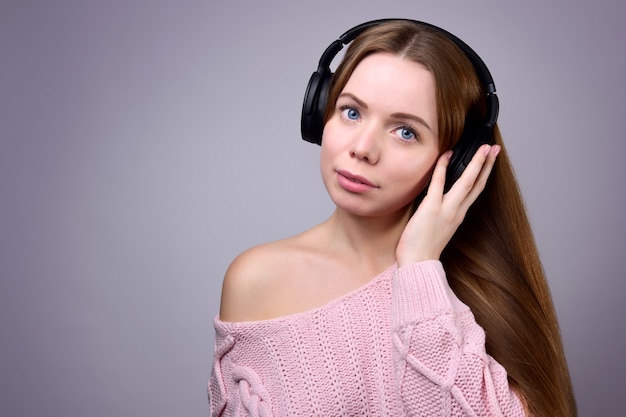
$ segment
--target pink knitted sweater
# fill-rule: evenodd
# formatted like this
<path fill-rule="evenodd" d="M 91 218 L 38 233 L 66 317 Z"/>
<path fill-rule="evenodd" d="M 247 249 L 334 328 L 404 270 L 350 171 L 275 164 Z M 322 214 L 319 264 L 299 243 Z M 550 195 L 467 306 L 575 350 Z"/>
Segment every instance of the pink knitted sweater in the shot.
<path fill-rule="evenodd" d="M 476 323 L 468 307 L 461 303 L 448 286 L 443 266 L 436 260 L 400 267 L 394 265 L 365 285 L 317 309 L 264 321 L 229 323 L 215 318 L 216 340 L 214 362 L 209 385 L 210 412 L 212 416 L 511 416 L 524 416 L 522 403 L 509 388 L 505 369 L 485 352 L 484 330 Z"/>

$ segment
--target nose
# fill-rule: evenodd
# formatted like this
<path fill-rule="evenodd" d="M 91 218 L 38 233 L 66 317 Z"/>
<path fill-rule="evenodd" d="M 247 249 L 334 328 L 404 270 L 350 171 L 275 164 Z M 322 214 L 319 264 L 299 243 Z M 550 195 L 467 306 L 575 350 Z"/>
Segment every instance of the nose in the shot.
<path fill-rule="evenodd" d="M 380 149 L 377 135 L 373 128 L 360 129 L 356 134 L 357 135 L 353 141 L 350 148 L 350 156 L 371 164 L 376 164 L 380 157 Z"/>

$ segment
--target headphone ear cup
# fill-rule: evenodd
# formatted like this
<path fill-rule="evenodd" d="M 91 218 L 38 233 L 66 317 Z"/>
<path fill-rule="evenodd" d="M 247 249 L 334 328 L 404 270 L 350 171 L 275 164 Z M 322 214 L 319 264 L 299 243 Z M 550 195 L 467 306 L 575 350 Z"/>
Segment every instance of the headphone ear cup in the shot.
<path fill-rule="evenodd" d="M 303 105 L 301 119 L 301 134 L 303 139 L 316 144 L 321 145 L 324 125 L 324 114 L 325 114 L 332 75 L 330 71 L 322 72 L 317 71 L 312 74 L 306 90 Z"/>
<path fill-rule="evenodd" d="M 466 128 L 457 144 L 453 149 L 453 154 L 447 169 L 446 181 L 443 192 L 447 192 L 462 174 L 480 147 L 484 144 L 493 144 L 493 126 L 489 124 L 484 124 L 476 133 L 476 130 L 470 130 Z"/>

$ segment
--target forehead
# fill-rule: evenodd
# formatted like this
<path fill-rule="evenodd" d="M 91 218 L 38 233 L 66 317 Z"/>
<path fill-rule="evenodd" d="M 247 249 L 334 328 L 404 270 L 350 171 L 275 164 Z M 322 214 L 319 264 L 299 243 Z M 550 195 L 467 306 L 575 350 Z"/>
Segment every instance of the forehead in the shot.
<path fill-rule="evenodd" d="M 397 112 L 416 114 L 428 121 L 431 126 L 436 126 L 436 98 L 434 77 L 430 71 L 421 64 L 391 53 L 375 53 L 364 58 L 356 67 L 347 82 L 342 92 L 347 92 L 353 94 L 374 108 L 392 113 Z"/>

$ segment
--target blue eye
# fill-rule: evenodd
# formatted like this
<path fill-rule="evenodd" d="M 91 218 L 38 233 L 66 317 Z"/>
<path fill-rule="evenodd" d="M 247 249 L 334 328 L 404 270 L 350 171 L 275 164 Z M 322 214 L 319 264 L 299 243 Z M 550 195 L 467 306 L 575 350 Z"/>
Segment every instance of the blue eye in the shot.
<path fill-rule="evenodd" d="M 417 139 L 417 135 L 414 129 L 405 126 L 397 129 L 396 130 L 397 133 L 401 139 L 406 140 L 410 140 Z"/>
<path fill-rule="evenodd" d="M 411 139 L 415 136 L 414 135 L 410 130 L 406 129 L 403 128 L 401 131 L 401 135 L 403 139 Z"/>
<path fill-rule="evenodd" d="M 360 116 L 360 114 L 358 110 L 352 107 L 343 107 L 341 108 L 342 112 L 342 115 L 349 120 L 359 120 Z"/>

